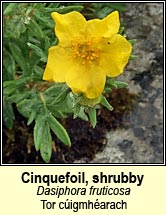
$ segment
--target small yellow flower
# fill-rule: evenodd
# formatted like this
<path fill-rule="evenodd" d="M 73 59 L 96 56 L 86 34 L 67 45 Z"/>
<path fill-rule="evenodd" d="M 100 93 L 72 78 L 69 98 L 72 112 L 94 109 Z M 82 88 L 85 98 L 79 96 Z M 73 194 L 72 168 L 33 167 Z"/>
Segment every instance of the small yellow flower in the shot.
<path fill-rule="evenodd" d="M 128 62 L 132 47 L 128 41 L 122 36 L 118 34 L 118 31 L 120 26 L 119 15 L 117 11 L 113 12 L 103 19 L 95 19 L 87 21 L 79 12 L 74 11 L 66 14 L 60 14 L 54 11 L 51 15 L 55 22 L 55 33 L 59 41 L 59 44 L 50 48 L 49 52 L 47 65 L 43 77 L 44 80 L 56 82 L 65 82 L 72 89 L 73 93 L 83 93 L 88 99 L 94 99 L 98 97 L 102 94 L 106 80 L 106 76 L 111 77 L 115 77 L 121 74 L 125 66 Z"/>

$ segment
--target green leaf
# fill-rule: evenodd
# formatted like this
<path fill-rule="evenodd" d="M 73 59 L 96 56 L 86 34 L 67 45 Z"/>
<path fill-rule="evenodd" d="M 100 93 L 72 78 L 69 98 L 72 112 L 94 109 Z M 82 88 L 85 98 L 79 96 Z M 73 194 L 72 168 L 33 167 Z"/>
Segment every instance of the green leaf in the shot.
<path fill-rule="evenodd" d="M 74 110 L 74 118 L 73 116 L 74 119 L 78 117 L 83 120 L 86 121 L 90 120 L 88 118 L 88 117 L 85 112 L 85 107 L 80 106 L 78 110 L 78 106 L 77 109 Z"/>
<path fill-rule="evenodd" d="M 66 91 L 64 90 L 68 89 L 67 85 L 63 84 L 59 83 L 61 84 L 58 83 L 55 83 L 54 85 L 48 88 L 45 92 L 46 95 L 56 97 L 63 91 Z"/>
<path fill-rule="evenodd" d="M 17 108 L 20 113 L 27 118 L 31 117 L 30 116 L 32 111 L 36 111 L 34 107 L 35 105 L 38 111 L 39 109 L 39 105 L 37 100 L 35 99 L 23 99 L 22 101 L 17 104 Z"/>
<path fill-rule="evenodd" d="M 106 87 L 115 88 L 124 88 L 128 86 L 129 85 L 125 82 L 120 81 L 116 81 L 112 78 L 107 78 Z"/>
<path fill-rule="evenodd" d="M 3 65 L 5 69 L 3 71 L 3 81 L 11 80 L 14 79 L 15 74 L 16 70 L 15 60 L 14 59 L 12 55 L 5 49 L 4 52 L 4 56 Z"/>
<path fill-rule="evenodd" d="M 24 57 L 23 50 L 15 43 L 9 43 L 9 47 L 11 51 L 12 55 L 13 56 L 15 60 L 24 72 L 28 72 L 29 71 L 29 67 L 25 58 Z"/>
<path fill-rule="evenodd" d="M 25 85 L 27 83 L 29 83 L 27 82 L 31 79 L 28 77 L 20 76 L 19 78 L 14 80 L 6 81 L 3 83 L 3 87 L 7 87 L 12 85 L 17 87 L 20 86 Z"/>
<path fill-rule="evenodd" d="M 131 54 L 129 59 L 132 60 L 133 60 L 137 59 L 137 55 L 135 55 Z"/>
<path fill-rule="evenodd" d="M 112 8 L 106 7 L 102 7 L 104 8 L 100 8 L 100 10 L 98 10 L 96 15 L 97 15 L 98 18 L 103 18 L 109 14 L 112 10 Z"/>
<path fill-rule="evenodd" d="M 96 109 L 92 108 L 89 108 L 88 111 L 89 118 L 91 123 L 93 127 L 94 128 L 95 128 L 97 121 L 96 113 Z"/>
<path fill-rule="evenodd" d="M 55 134 L 65 145 L 70 146 L 71 146 L 71 142 L 67 132 L 65 128 L 56 120 L 57 119 L 52 116 L 52 115 L 48 115 L 47 120 L 49 125 L 51 129 Z"/>
<path fill-rule="evenodd" d="M 48 13 L 54 12 L 63 13 L 67 13 L 73 11 L 81 11 L 83 8 L 83 6 L 79 5 L 75 5 L 71 6 L 67 6 L 65 8 L 64 6 L 57 8 L 47 8 L 41 9 L 41 12 L 50 12 Z"/>
<path fill-rule="evenodd" d="M 52 105 L 55 105 L 65 100 L 66 97 L 70 91 L 70 89 L 68 88 L 63 88 L 61 92 L 60 92 L 58 96 L 54 97 L 54 101 L 50 104 Z"/>
<path fill-rule="evenodd" d="M 52 144 L 51 140 L 52 140 L 50 132 L 50 129 L 47 122 L 47 116 L 42 114 L 40 115 L 39 115 L 35 123 L 34 132 L 34 141 L 35 147 L 37 151 L 40 149 L 40 152 L 42 157 L 45 162 L 48 162 L 50 160 L 52 152 Z"/>
<path fill-rule="evenodd" d="M 42 21 L 45 25 L 45 26 L 49 28 L 53 28 L 55 24 L 53 21 L 52 19 L 51 21 L 51 17 L 47 17 L 43 16 L 43 12 L 42 11 L 41 15 L 39 11 L 35 11 L 35 13 L 33 14 L 37 19 L 38 20 Z"/>
<path fill-rule="evenodd" d="M 7 102 L 8 101 L 12 103 L 16 103 L 17 104 L 18 103 L 29 96 L 32 92 L 27 90 L 25 92 L 25 90 L 21 92 L 20 93 L 17 89 L 16 92 L 12 95 L 7 98 Z"/>
<path fill-rule="evenodd" d="M 69 93 L 68 94 L 66 98 L 66 101 L 67 105 L 66 105 L 69 110 L 70 108 L 71 112 L 73 109 L 77 109 L 75 108 L 79 106 L 78 103 L 78 98 L 71 92 Z"/>
<path fill-rule="evenodd" d="M 115 3 L 108 3 L 110 7 L 121 12 L 127 11 L 126 10 L 126 4 L 124 3 L 117 3 L 113 2 Z"/>
<path fill-rule="evenodd" d="M 57 3 L 53 2 L 55 3 L 50 3 L 48 6 L 48 8 L 52 7 L 57 8 L 59 7 L 61 3 Z"/>
<path fill-rule="evenodd" d="M 19 96 L 15 95 L 19 92 L 16 92 L 16 89 L 26 85 L 27 82 L 28 84 L 29 78 L 27 77 L 20 77 L 19 79 L 8 81 L 3 82 L 3 94 L 8 96 L 12 94 L 13 98 L 8 99 L 10 100 L 14 99 L 15 100 L 14 96 L 15 97 L 19 97 L 17 98 L 16 98 L 19 102 L 20 99 Z M 26 95 L 25 91 L 21 96 L 22 96 L 21 100 L 22 99 L 24 98 L 23 94 L 25 93 Z"/>
<path fill-rule="evenodd" d="M 40 27 L 37 22 L 33 19 L 31 19 L 29 23 L 26 25 L 31 34 L 32 35 L 38 38 L 43 38 L 44 36 L 44 35 Z"/>
<path fill-rule="evenodd" d="M 3 13 L 3 15 L 9 15 L 13 14 L 13 12 L 15 8 L 17 5 L 17 3 L 9 3 L 7 7 L 5 9 Z"/>
<path fill-rule="evenodd" d="M 33 68 L 33 70 L 32 77 L 34 81 L 36 80 L 40 80 L 41 82 L 43 75 L 43 68 L 39 67 L 38 65 L 34 65 Z"/>
<path fill-rule="evenodd" d="M 104 106 L 109 110 L 112 111 L 113 109 L 113 108 L 109 103 L 106 98 L 105 98 L 102 94 L 100 103 Z"/>
<path fill-rule="evenodd" d="M 4 95 L 6 95 L 7 96 L 13 93 L 14 93 L 14 92 L 16 89 L 16 85 L 11 84 L 11 86 L 9 83 L 9 85 L 3 86 L 3 91 L 4 89 L 3 94 Z M 6 83 L 7 82 L 9 81 L 6 81 L 6 82 L 2 83 L 5 85 Z"/>
<path fill-rule="evenodd" d="M 74 119 L 78 117 L 80 112 L 81 107 L 78 103 L 73 110 L 74 113 L 73 118 Z"/>
<path fill-rule="evenodd" d="M 34 111 L 33 110 L 30 114 L 30 116 L 28 120 L 27 125 L 30 125 L 32 123 L 36 116 L 36 112 Z"/>
<path fill-rule="evenodd" d="M 35 54 L 41 58 L 40 60 L 44 62 L 47 62 L 47 57 L 45 53 L 37 46 L 33 44 L 28 42 L 27 44 L 31 49 L 31 50 L 35 52 Z"/>
<path fill-rule="evenodd" d="M 47 164 L 50 161 L 52 153 L 52 139 L 49 126 L 47 125 L 49 124 L 46 124 L 44 129 L 43 131 L 42 138 L 43 138 L 41 143 L 40 146 L 40 152 L 43 159 Z"/>
<path fill-rule="evenodd" d="M 4 97 L 3 100 L 3 122 L 6 127 L 10 129 L 12 129 L 13 125 L 13 121 L 15 118 L 13 108 L 11 104 L 11 103 L 6 101 Z"/>
<path fill-rule="evenodd" d="M 30 99 L 25 99 L 23 100 L 17 104 L 17 108 L 21 115 L 22 115 L 27 118 L 29 118 L 31 113 L 31 110 L 32 106 L 31 108 L 32 105 L 30 101 Z"/>
<path fill-rule="evenodd" d="M 128 87 L 128 84 L 125 82 L 119 81 L 115 81 L 115 82 L 117 86 L 117 88 L 124 88 Z"/>
<path fill-rule="evenodd" d="M 47 105 L 48 110 L 49 110 L 54 117 L 59 118 L 65 118 L 69 115 L 67 114 L 62 111 L 61 111 L 60 107 L 59 109 L 53 106 L 49 106 Z"/>
<path fill-rule="evenodd" d="M 123 26 L 122 25 L 119 29 L 119 30 L 118 34 L 122 35 L 123 31 L 124 33 L 125 27 Z"/>
<path fill-rule="evenodd" d="M 20 33 L 21 35 L 24 31 L 25 33 L 26 28 L 24 23 L 23 22 L 19 22 L 15 27 L 14 30 L 13 34 L 14 32 L 14 38 L 19 38 L 20 37 Z"/>
<path fill-rule="evenodd" d="M 46 35 L 44 39 L 45 41 L 45 51 L 48 52 L 48 50 L 50 47 L 51 46 L 49 37 L 47 36 Z"/>
<path fill-rule="evenodd" d="M 136 39 L 132 39 L 127 41 L 133 46 L 135 44 L 137 40 Z"/>
<path fill-rule="evenodd" d="M 46 103 L 52 102 L 51 103 L 50 105 L 52 106 L 56 105 L 61 102 L 63 102 L 66 98 L 68 94 L 70 91 L 70 90 L 66 84 L 56 84 L 48 88 L 45 92 Z"/>
<path fill-rule="evenodd" d="M 40 146 L 43 140 L 43 133 L 45 129 L 46 122 L 46 118 L 45 114 L 43 117 L 43 115 L 39 115 L 36 121 L 35 120 L 34 135 L 34 141 L 35 147 L 37 151 L 40 149 Z"/>
<path fill-rule="evenodd" d="M 67 13 L 73 11 L 81 11 L 84 7 L 80 5 L 70 5 L 72 6 L 63 7 L 59 7 L 59 13 Z"/>
<path fill-rule="evenodd" d="M 107 78 L 106 82 L 106 86 L 107 85 L 112 88 L 117 88 L 117 85 L 114 79 L 115 78 Z"/>
<path fill-rule="evenodd" d="M 108 86 L 105 86 L 103 93 L 104 94 L 109 93 L 113 90 Z"/>

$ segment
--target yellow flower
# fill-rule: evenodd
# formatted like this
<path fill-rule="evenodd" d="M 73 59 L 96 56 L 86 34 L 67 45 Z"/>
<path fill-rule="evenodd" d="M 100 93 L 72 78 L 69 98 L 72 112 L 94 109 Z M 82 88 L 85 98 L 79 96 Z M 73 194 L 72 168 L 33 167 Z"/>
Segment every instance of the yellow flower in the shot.
<path fill-rule="evenodd" d="M 65 82 L 72 89 L 73 93 L 83 93 L 87 98 L 92 99 L 99 97 L 102 93 L 106 82 L 106 76 L 111 77 L 115 77 L 121 74 L 125 66 L 128 62 L 132 48 L 129 42 L 122 36 L 118 34 L 118 31 L 120 26 L 119 15 L 117 11 L 113 12 L 103 19 L 95 19 L 87 21 L 79 12 L 74 11 L 66 14 L 60 14 L 54 11 L 51 15 L 55 22 L 55 33 L 59 41 L 58 45 L 50 48 L 49 52 L 47 65 L 43 77 L 44 80 L 56 82 Z"/>

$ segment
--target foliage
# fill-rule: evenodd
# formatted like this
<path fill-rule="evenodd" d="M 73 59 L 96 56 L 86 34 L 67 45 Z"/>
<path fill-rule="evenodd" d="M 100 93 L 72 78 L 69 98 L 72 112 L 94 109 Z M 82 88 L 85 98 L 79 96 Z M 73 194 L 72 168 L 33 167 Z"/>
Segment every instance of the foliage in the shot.
<path fill-rule="evenodd" d="M 48 48 L 58 43 L 53 31 L 54 23 L 49 14 L 54 11 L 61 13 L 66 13 L 72 11 L 81 11 L 83 8 L 83 4 L 47 3 L 3 3 L 3 87 L 3 123 L 7 128 L 12 129 L 15 117 L 14 115 L 13 104 L 15 104 L 19 112 L 28 119 L 26 124 L 30 125 L 33 121 L 35 123 L 34 130 L 34 142 L 36 150 L 40 150 L 41 156 L 45 162 L 49 162 L 52 152 L 52 142 L 51 131 L 67 146 L 71 145 L 70 139 L 66 130 L 60 122 L 60 119 L 64 118 L 70 115 L 74 118 L 78 117 L 84 120 L 89 120 L 94 128 L 97 122 L 96 115 L 96 110 L 100 107 L 100 103 L 112 111 L 112 107 L 103 95 L 101 97 L 99 101 L 91 101 L 78 94 L 73 94 L 66 84 L 48 83 L 42 80 L 43 74 L 47 60 L 48 52 Z M 126 83 L 116 81 L 112 78 L 108 78 L 104 93 L 110 92 L 112 88 L 127 87 Z M 93 3 L 90 8 L 96 11 L 96 15 L 99 17 L 105 16 L 108 10 L 109 3 L 105 4 L 103 11 L 100 10 L 103 4 Z M 114 7 L 112 2 L 111 5 L 112 9 L 118 9 Z M 122 11 L 124 8 L 121 4 Z"/>
<path fill-rule="evenodd" d="M 85 4 L 86 9 L 85 14 L 86 15 L 90 18 L 94 18 L 98 17 L 99 18 L 103 18 L 110 13 L 115 10 L 120 11 L 118 12 L 122 12 L 126 11 L 126 4 L 124 3 L 114 3 L 116 2 L 112 3 L 111 2 L 107 3 L 92 3 L 88 5 L 88 6 L 87 8 Z"/>

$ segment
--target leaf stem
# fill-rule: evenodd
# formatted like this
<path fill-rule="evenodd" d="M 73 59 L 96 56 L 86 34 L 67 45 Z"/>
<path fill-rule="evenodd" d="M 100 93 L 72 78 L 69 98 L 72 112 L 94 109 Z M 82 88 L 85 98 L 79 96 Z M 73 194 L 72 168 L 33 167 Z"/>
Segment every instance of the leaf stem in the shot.
<path fill-rule="evenodd" d="M 46 106 L 46 102 L 44 96 L 40 91 L 39 94 L 40 98 L 43 103 L 44 109 L 46 114 L 47 112 L 48 114 L 48 110 Z"/>

